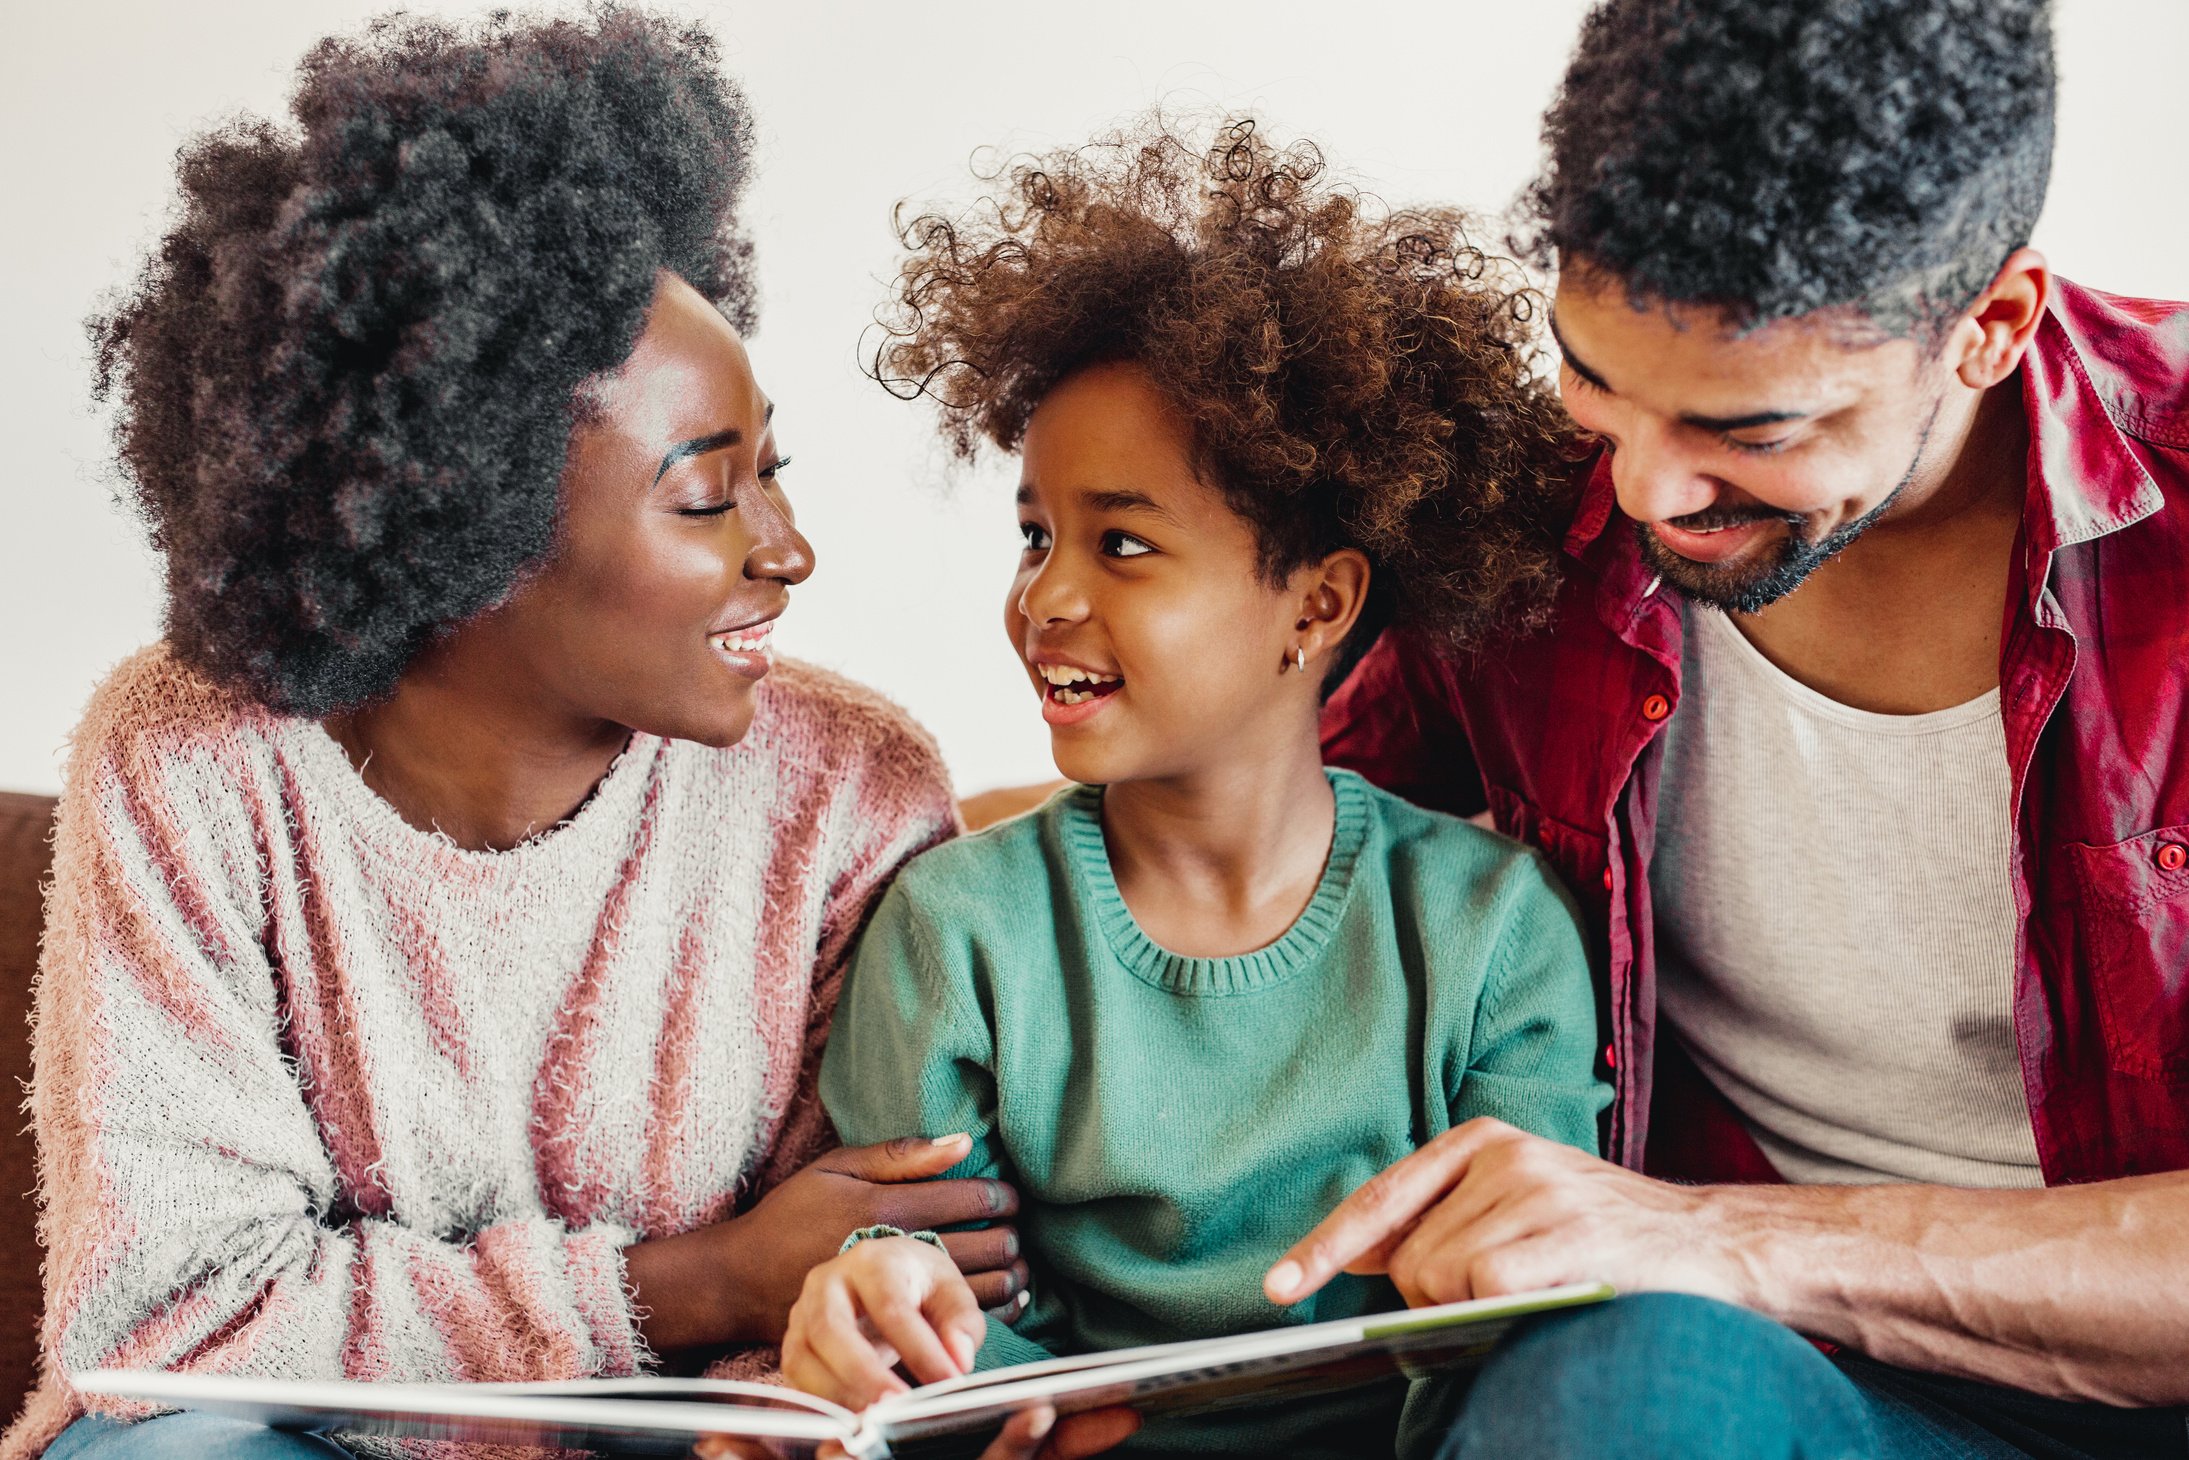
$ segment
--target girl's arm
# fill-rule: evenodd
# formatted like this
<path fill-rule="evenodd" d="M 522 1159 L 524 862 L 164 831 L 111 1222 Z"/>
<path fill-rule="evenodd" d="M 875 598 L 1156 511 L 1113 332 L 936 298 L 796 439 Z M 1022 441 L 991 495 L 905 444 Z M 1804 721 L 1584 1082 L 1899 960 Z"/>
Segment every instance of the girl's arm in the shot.
<path fill-rule="evenodd" d="M 970 1145 L 950 1174 L 1009 1182 L 1013 1179 L 998 1130 L 994 1033 L 975 994 L 969 938 L 938 928 L 919 905 L 917 867 L 884 896 L 855 951 L 820 1074 L 821 1100 L 845 1141 L 860 1142 L 966 1133 Z M 1050 1356 L 1031 1340 L 992 1320 L 982 1350 L 982 1367 L 1033 1361 Z M 994 1310 L 1022 1292 L 1026 1269 L 1020 1259 L 1015 1289 L 998 1296 L 975 1287 L 981 1302 Z M 945 1234 L 952 1244 L 981 1234 Z"/>
<path fill-rule="evenodd" d="M 1591 974 L 1577 914 L 1541 857 L 1532 853 L 1512 867 L 1499 901 L 1504 911 L 1472 1022 L 1466 1065 L 1456 1090 L 1449 1092 L 1450 1126 L 1486 1116 L 1593 1154 L 1599 1149 L 1598 1119 L 1612 1092 L 1595 1074 L 1598 1024 Z"/>
<path fill-rule="evenodd" d="M 456 1241 L 395 1222 L 385 1189 L 341 1190 L 330 1148 L 349 1122 L 340 1091 L 318 1091 L 318 1112 L 284 1046 L 285 1006 L 263 942 L 266 891 L 240 771 L 202 763 L 176 767 L 141 750 L 100 759 L 80 753 L 63 806 L 37 1001 L 33 1111 L 40 1148 L 47 1264 L 46 1362 L 56 1372 L 103 1366 L 369 1379 L 514 1379 L 633 1373 L 646 1362 L 619 1255 L 632 1234 L 605 1224 L 574 1231 L 546 1218 L 504 1221 Z M 350 1058 L 386 1057 L 359 1041 Z"/>

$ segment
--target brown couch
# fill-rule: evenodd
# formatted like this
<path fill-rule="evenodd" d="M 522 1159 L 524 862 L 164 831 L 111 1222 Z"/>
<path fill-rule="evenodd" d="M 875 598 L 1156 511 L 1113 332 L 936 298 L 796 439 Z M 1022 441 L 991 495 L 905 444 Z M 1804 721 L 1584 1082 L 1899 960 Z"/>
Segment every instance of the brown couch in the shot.
<path fill-rule="evenodd" d="M 52 798 L 0 792 L 0 1425 L 13 1416 L 33 1379 L 40 1298 L 40 1267 L 35 1228 L 35 1147 L 18 1107 L 29 1072 L 28 1008 L 42 920 L 42 883 L 51 860 Z"/>

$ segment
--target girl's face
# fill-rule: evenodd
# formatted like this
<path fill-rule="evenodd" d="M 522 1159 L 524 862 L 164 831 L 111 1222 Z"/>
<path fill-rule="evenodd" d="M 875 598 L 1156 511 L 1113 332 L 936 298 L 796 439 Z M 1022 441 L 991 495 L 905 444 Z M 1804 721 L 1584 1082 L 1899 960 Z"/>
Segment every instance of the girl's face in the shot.
<path fill-rule="evenodd" d="M 1033 413 L 1024 436 L 1018 504 L 1025 545 L 1006 605 L 1006 626 L 1050 727 L 1055 764 L 1069 778 L 1091 785 L 1168 778 L 1259 758 L 1262 747 L 1314 730 L 1322 658 L 1350 625 L 1329 622 L 1321 564 L 1303 569 L 1278 586 L 1260 574 L 1256 532 L 1195 474 L 1189 430 L 1140 368 L 1121 364 L 1090 367 L 1056 385 Z M 1295 646 L 1306 651 L 1306 671 L 1289 667 Z"/>
<path fill-rule="evenodd" d="M 813 550 L 797 529 L 778 474 L 784 462 L 772 432 L 771 407 L 755 378 L 741 338 L 712 305 L 681 279 L 664 275 L 641 337 L 623 368 L 592 390 L 593 409 L 571 438 L 555 549 L 503 604 L 459 631 L 494 639 L 490 662 L 558 710 L 579 718 L 722 747 L 742 739 L 754 713 L 754 688 L 770 668 L 768 637 L 794 586 L 813 570 Z"/>

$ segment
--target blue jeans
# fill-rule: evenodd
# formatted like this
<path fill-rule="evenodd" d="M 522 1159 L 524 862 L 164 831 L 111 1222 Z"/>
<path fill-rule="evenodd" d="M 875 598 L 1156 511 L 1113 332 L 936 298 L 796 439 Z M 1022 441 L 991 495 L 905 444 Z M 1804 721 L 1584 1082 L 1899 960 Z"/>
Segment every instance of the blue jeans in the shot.
<path fill-rule="evenodd" d="M 45 1450 L 43 1460 L 137 1460 L 144 1456 L 160 1460 L 321 1460 L 349 1460 L 349 1451 L 319 1436 L 279 1431 L 209 1414 L 188 1411 L 161 1415 L 131 1425 L 99 1415 L 87 1415 L 74 1422 Z"/>
<path fill-rule="evenodd" d="M 2134 1410 L 2048 1399 L 2022 1391 L 1897 1369 L 1858 1357 L 1829 1358 L 1789 1329 L 1739 1308 L 1681 1295 L 1648 1294 L 1541 1318 L 1501 1346 L 1469 1386 L 1455 1382 L 1409 1418 L 1409 1454 L 1434 1454 L 1441 1460 L 1565 1460 L 1751 1460 L 1923 1460 L 1978 1456 L 1982 1460 L 2140 1460 L 2189 1455 L 2183 1410 Z"/>

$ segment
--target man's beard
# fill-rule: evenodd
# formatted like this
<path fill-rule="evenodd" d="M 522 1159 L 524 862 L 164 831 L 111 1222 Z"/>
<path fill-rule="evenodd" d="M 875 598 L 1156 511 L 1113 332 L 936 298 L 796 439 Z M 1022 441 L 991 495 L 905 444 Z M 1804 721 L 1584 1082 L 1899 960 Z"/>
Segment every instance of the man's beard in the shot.
<path fill-rule="evenodd" d="M 1642 559 L 1666 583 L 1697 604 L 1737 613 L 1755 613 L 1793 591 L 1821 566 L 1841 552 L 1890 509 L 1922 463 L 1942 400 L 1933 404 L 1908 465 L 1896 485 L 1876 507 L 1814 542 L 1804 538 L 1802 517 L 1763 509 L 1712 509 L 1669 520 L 1669 525 L 1697 532 L 1757 521 L 1777 521 L 1787 524 L 1788 534 L 1774 559 L 1764 563 L 1723 566 L 1696 562 L 1667 549 L 1643 523 L 1635 523 Z"/>

